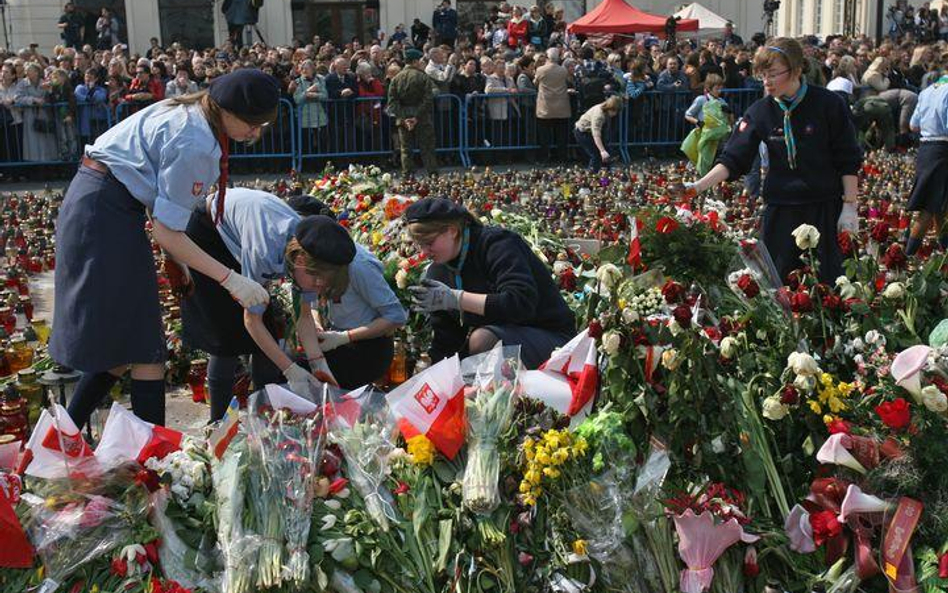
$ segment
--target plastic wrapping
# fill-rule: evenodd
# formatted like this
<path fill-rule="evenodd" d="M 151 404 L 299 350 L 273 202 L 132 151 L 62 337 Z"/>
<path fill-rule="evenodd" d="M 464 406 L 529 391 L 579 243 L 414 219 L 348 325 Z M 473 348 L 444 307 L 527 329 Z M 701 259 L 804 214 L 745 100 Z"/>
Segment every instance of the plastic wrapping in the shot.
<path fill-rule="evenodd" d="M 327 406 L 331 412 L 329 426 L 329 440 L 339 446 L 343 453 L 350 482 L 365 502 L 367 512 L 381 529 L 387 532 L 390 528 L 390 523 L 397 520 L 391 496 L 384 484 L 390 472 L 389 458 L 397 447 L 397 422 L 391 410 L 386 403 L 384 395 L 365 386 L 354 392 L 329 401 Z"/>
<path fill-rule="evenodd" d="M 307 549 L 316 479 L 322 458 L 323 438 L 323 406 L 314 404 L 275 385 L 268 385 L 265 390 L 254 393 L 249 400 L 247 425 L 250 465 L 248 500 L 256 525 L 256 531 L 261 538 L 258 553 L 256 586 L 262 588 L 279 586 L 286 582 L 299 586 L 309 581 L 310 569 Z"/>
<path fill-rule="evenodd" d="M 500 456 L 497 443 L 510 425 L 516 399 L 520 391 L 519 378 L 521 367 L 520 346 L 506 347 L 499 344 L 490 351 L 462 360 L 461 371 L 465 381 L 468 457 L 463 479 L 462 492 L 465 506 L 478 514 L 489 514 L 499 506 L 501 501 L 499 487 Z"/>
<path fill-rule="evenodd" d="M 152 495 L 150 520 L 152 525 L 160 535 L 159 557 L 164 576 L 189 589 L 199 588 L 208 593 L 216 593 L 220 591 L 218 578 L 206 573 L 200 568 L 209 566 L 213 563 L 202 550 L 195 550 L 180 538 L 173 520 L 168 517 L 166 512 L 169 501 L 168 490 L 160 489 Z"/>
<path fill-rule="evenodd" d="M 729 287 L 745 304 L 761 293 L 768 295 L 782 308 L 786 314 L 790 314 L 789 302 L 783 297 L 780 289 L 783 285 L 769 252 L 763 242 L 754 240 L 746 240 L 741 242 L 738 254 L 731 263 L 726 280 Z"/>
<path fill-rule="evenodd" d="M 69 479 L 34 483 L 34 493 L 25 493 L 22 498 L 29 508 L 23 523 L 38 556 L 43 563 L 45 579 L 40 588 L 41 593 L 52 593 L 74 572 L 130 540 L 136 527 L 147 520 L 148 494 L 145 488 L 137 484 L 134 479 L 136 468 L 123 466 L 90 480 Z"/>
<path fill-rule="evenodd" d="M 253 575 L 255 570 L 259 538 L 244 525 L 245 487 L 248 454 L 245 439 L 239 438 L 228 447 L 221 460 L 213 459 L 212 464 L 212 477 L 218 505 L 218 546 L 222 552 L 224 563 L 224 571 L 221 588 L 224 593 L 248 593 L 253 590 Z"/>

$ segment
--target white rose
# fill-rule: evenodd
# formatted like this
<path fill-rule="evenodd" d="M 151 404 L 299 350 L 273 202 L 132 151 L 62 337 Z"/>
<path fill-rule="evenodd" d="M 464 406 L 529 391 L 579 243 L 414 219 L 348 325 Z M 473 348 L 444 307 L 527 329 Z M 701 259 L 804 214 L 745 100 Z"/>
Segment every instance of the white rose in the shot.
<path fill-rule="evenodd" d="M 886 337 L 876 330 L 871 330 L 866 333 L 865 338 L 866 343 L 874 346 L 883 347 L 886 345 Z"/>
<path fill-rule="evenodd" d="M 623 321 L 627 324 L 633 324 L 639 320 L 639 315 L 634 309 L 630 307 L 625 307 L 622 312 L 622 317 Z"/>
<path fill-rule="evenodd" d="M 662 364 L 667 370 L 672 371 L 678 368 L 681 362 L 681 359 L 676 349 L 668 349 L 663 352 L 661 358 Z"/>
<path fill-rule="evenodd" d="M 820 370 L 816 362 L 809 353 L 794 352 L 788 356 L 787 365 L 797 375 L 811 376 L 817 374 Z"/>
<path fill-rule="evenodd" d="M 774 421 L 778 421 L 784 418 L 789 412 L 789 407 L 781 402 L 779 396 L 773 395 L 764 400 L 762 407 L 763 416 L 768 419 Z"/>
<path fill-rule="evenodd" d="M 381 180 L 384 184 L 388 184 L 392 181 L 392 177 L 391 173 L 384 173 L 381 178 Z"/>
<path fill-rule="evenodd" d="M 902 298 L 905 292 L 903 284 L 899 282 L 893 282 L 888 285 L 885 289 L 883 293 L 883 297 L 887 299 L 893 300 L 897 300 Z"/>
<path fill-rule="evenodd" d="M 669 322 L 667 326 L 670 332 L 674 337 L 680 334 L 682 330 L 681 326 L 674 319 Z"/>
<path fill-rule="evenodd" d="M 596 272 L 596 277 L 598 281 L 604 288 L 608 290 L 612 288 L 621 280 L 622 274 L 618 267 L 611 263 L 607 263 L 599 267 Z"/>
<path fill-rule="evenodd" d="M 811 375 L 797 375 L 793 382 L 794 387 L 801 393 L 809 393 L 816 387 L 816 378 Z"/>
<path fill-rule="evenodd" d="M 409 276 L 407 271 L 403 269 L 399 269 L 395 275 L 395 280 L 396 284 L 399 289 L 407 289 L 408 285 Z"/>
<path fill-rule="evenodd" d="M 940 413 L 945 412 L 948 408 L 948 397 L 932 384 L 923 388 L 921 394 L 922 402 L 926 408 L 933 412 Z"/>
<path fill-rule="evenodd" d="M 737 353 L 739 345 L 738 340 L 730 335 L 721 340 L 720 346 L 721 356 L 725 359 L 731 359 Z"/>
<path fill-rule="evenodd" d="M 612 331 L 607 331 L 602 337 L 602 346 L 603 350 L 607 355 L 612 356 L 618 352 L 621 345 L 621 336 L 618 332 Z"/>
<path fill-rule="evenodd" d="M 795 240 L 797 247 L 802 250 L 806 250 L 815 248 L 818 246 L 820 238 L 820 234 L 818 230 L 811 225 L 805 224 L 801 224 L 791 233 Z"/>

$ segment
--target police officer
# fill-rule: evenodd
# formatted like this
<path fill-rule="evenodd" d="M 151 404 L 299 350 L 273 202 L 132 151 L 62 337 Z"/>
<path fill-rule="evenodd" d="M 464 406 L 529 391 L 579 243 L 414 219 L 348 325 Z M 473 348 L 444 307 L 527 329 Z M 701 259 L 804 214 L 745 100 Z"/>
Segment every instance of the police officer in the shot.
<path fill-rule="evenodd" d="M 69 186 L 57 222 L 54 320 L 49 353 L 55 361 L 84 372 L 68 409 L 78 425 L 84 424 L 94 408 L 121 375 L 131 366 L 131 402 L 133 411 L 143 419 L 160 424 L 164 422 L 164 364 L 167 353 L 162 325 L 155 266 L 145 222 L 150 219 L 154 241 L 176 260 L 216 281 L 244 307 L 267 303 L 269 297 L 263 287 L 211 257 L 194 244 L 184 233 L 192 213 L 213 183 L 226 188 L 228 140 L 249 141 L 258 138 L 262 128 L 275 118 L 280 90 L 276 80 L 257 70 L 240 70 L 218 78 L 207 91 L 163 101 L 142 110 L 107 131 L 86 148 L 81 167 Z M 222 210 L 214 212 L 219 221 Z"/>
<path fill-rule="evenodd" d="M 464 207 L 444 198 L 425 198 L 409 206 L 404 213 L 410 236 L 419 248 L 432 262 L 421 285 L 411 287 L 415 309 L 431 315 L 433 335 L 430 351 L 432 362 L 459 353 L 464 357 L 489 350 L 500 340 L 505 345 L 520 345 L 522 362 L 528 368 L 535 369 L 548 359 L 554 349 L 566 343 L 575 333 L 574 316 L 554 283 L 549 269 L 518 233 L 497 227 L 485 227 Z"/>
<path fill-rule="evenodd" d="M 766 96 L 751 105 L 727 143 L 717 163 L 708 173 L 689 188 L 699 193 L 726 180 L 734 180 L 747 172 L 758 153 L 760 142 L 766 143 L 770 167 L 762 190 L 765 206 L 761 223 L 761 238 L 769 251 L 782 278 L 802 264 L 791 232 L 803 223 L 816 227 L 821 234 L 817 252 L 820 263 L 819 275 L 823 281 L 832 281 L 842 273 L 842 256 L 836 240 L 838 230 L 856 231 L 857 227 L 857 174 L 862 162 L 862 153 L 858 145 L 847 106 L 838 95 L 821 87 L 809 86 L 803 78 L 805 60 L 800 43 L 788 38 L 778 38 L 759 50 L 755 58 L 755 70 L 763 80 Z"/>
<path fill-rule="evenodd" d="M 317 215 L 304 217 L 297 226 L 295 237 L 287 247 L 286 260 L 292 271 L 293 284 L 300 292 L 302 303 L 297 331 L 311 365 L 326 365 L 338 385 L 345 389 L 354 389 L 381 378 L 390 365 L 394 354 L 393 333 L 407 321 L 407 313 L 384 277 L 382 263 L 363 246 L 356 246 L 346 229 L 330 217 Z"/>
<path fill-rule="evenodd" d="M 909 200 L 908 210 L 918 212 L 910 231 L 905 253 L 912 255 L 919 249 L 929 228 L 933 223 L 942 249 L 948 249 L 948 235 L 944 227 L 945 212 L 948 207 L 948 75 L 944 75 L 920 93 L 916 109 L 910 121 L 911 130 L 920 134 L 920 145 L 916 158 L 916 174 Z"/>
<path fill-rule="evenodd" d="M 424 54 L 419 50 L 410 47 L 405 53 L 406 67 L 391 81 L 388 91 L 388 112 L 394 117 L 398 133 L 401 156 L 401 168 L 403 176 L 408 176 L 413 170 L 413 157 L 411 143 L 412 135 L 416 138 L 421 152 L 423 161 L 428 174 L 436 174 L 439 169 L 435 152 L 435 134 L 431 119 L 432 113 L 433 98 L 437 91 L 433 81 L 425 73 L 420 60 Z"/>

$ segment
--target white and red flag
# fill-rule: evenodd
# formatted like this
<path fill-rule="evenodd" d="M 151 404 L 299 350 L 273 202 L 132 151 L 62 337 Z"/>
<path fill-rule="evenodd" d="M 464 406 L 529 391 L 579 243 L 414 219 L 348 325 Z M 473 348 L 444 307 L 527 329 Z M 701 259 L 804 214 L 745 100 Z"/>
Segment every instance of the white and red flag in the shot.
<path fill-rule="evenodd" d="M 465 440 L 464 383 L 461 376 L 459 359 L 457 355 L 441 361 L 415 376 L 388 394 L 387 402 L 399 421 L 399 427 L 406 440 L 420 434 L 425 435 L 441 453 L 450 459 L 455 457 Z"/>
<path fill-rule="evenodd" d="M 122 406 L 117 403 L 113 403 L 99 443 L 95 451 L 95 456 L 104 467 L 130 461 L 137 461 L 142 464 L 148 459 L 153 457 L 160 459 L 170 453 L 180 449 L 182 437 L 181 432 L 144 421 Z"/>
<path fill-rule="evenodd" d="M 598 387 L 599 377 L 596 342 L 586 329 L 562 347 L 554 351 L 548 361 L 535 371 L 525 371 L 521 376 L 521 382 L 525 395 L 541 401 L 561 413 L 573 417 L 584 417 L 591 406 Z"/>
<path fill-rule="evenodd" d="M 76 475 L 86 475 L 98 471 L 98 465 L 92 450 L 83 438 L 78 428 L 72 420 L 65 408 L 56 403 L 43 411 L 31 435 L 19 464 L 19 472 L 38 478 L 47 479 L 65 478 Z"/>

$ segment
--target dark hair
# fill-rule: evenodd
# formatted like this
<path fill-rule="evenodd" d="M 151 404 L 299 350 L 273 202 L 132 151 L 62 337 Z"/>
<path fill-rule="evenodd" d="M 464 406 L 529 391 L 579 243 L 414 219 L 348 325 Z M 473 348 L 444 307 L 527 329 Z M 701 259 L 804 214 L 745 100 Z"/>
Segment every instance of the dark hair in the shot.
<path fill-rule="evenodd" d="M 522 69 L 528 68 L 533 65 L 535 61 L 533 57 L 529 56 L 524 56 L 520 58 L 518 66 Z"/>

